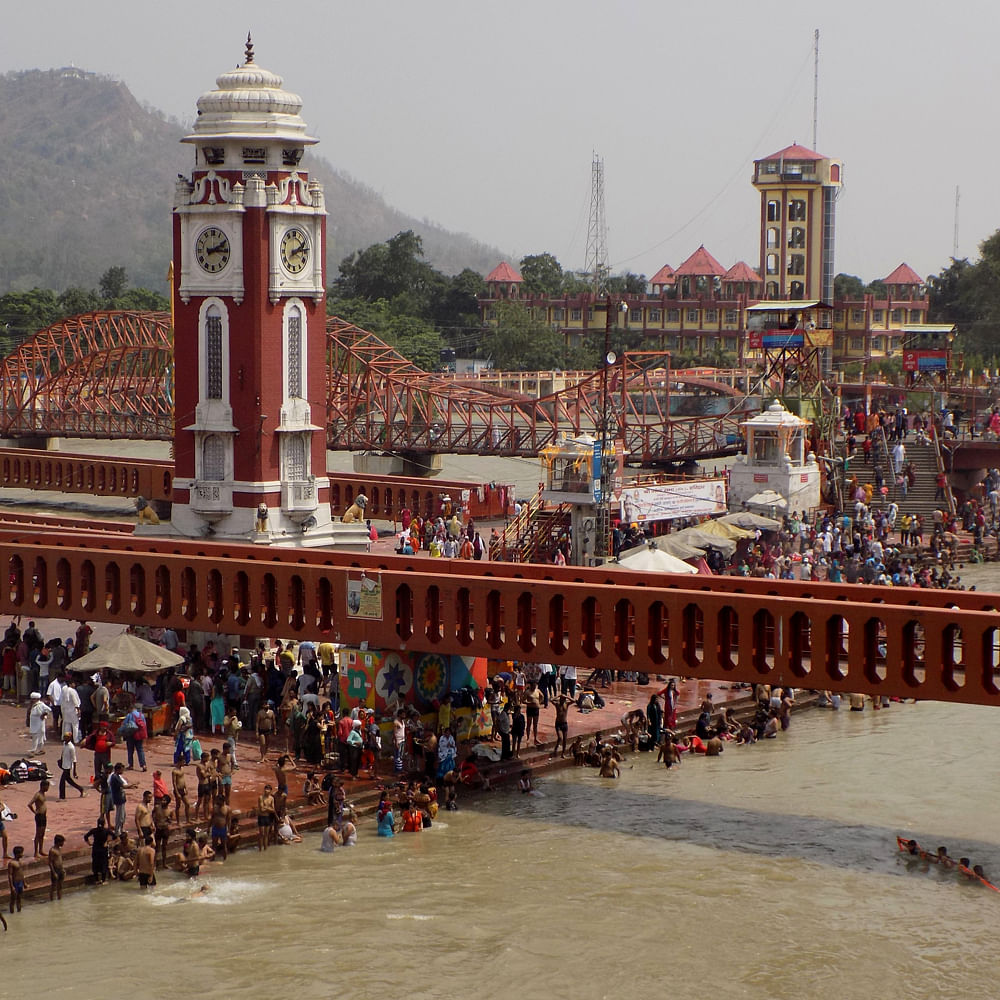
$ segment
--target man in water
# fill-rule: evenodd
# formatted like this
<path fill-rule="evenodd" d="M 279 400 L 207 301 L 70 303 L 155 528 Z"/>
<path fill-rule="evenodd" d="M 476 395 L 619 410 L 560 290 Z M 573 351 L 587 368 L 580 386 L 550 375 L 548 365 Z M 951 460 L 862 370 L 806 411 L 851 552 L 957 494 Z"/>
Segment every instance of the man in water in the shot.
<path fill-rule="evenodd" d="M 137 851 L 135 861 L 139 886 L 144 890 L 150 886 L 156 886 L 155 870 L 156 860 L 156 852 L 152 836 L 147 836 Z"/>
<path fill-rule="evenodd" d="M 559 752 L 560 740 L 562 745 L 561 757 L 565 757 L 568 732 L 568 712 L 571 701 L 565 694 L 561 694 L 554 700 L 555 712 L 555 720 L 554 725 L 556 736 L 555 752 Z"/>
<path fill-rule="evenodd" d="M 263 851 L 267 850 L 267 844 L 275 818 L 275 804 L 271 784 L 266 784 L 262 793 L 259 797 L 257 805 L 258 851 Z"/>
<path fill-rule="evenodd" d="M 228 856 L 228 832 L 232 811 L 224 795 L 220 794 L 216 798 L 211 820 L 211 828 L 212 846 L 224 862 Z"/>

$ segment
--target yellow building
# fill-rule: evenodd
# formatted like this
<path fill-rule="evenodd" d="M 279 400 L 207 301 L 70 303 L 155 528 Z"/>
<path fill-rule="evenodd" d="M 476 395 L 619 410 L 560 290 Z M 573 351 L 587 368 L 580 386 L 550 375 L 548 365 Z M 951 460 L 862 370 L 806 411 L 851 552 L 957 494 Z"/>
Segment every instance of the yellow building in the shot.
<path fill-rule="evenodd" d="M 836 200 L 842 184 L 843 165 L 840 160 L 831 159 L 797 144 L 793 144 L 765 158 L 755 161 L 753 183 L 761 198 L 760 271 L 765 283 L 764 296 L 768 299 L 817 300 L 832 302 L 833 297 Z"/>

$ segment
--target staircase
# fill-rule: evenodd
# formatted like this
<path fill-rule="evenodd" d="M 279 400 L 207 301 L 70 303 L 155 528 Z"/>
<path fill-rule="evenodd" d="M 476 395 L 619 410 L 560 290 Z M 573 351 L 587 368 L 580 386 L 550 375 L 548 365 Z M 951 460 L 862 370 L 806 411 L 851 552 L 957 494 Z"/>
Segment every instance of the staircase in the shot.
<path fill-rule="evenodd" d="M 875 476 L 873 470 L 876 465 L 880 468 L 890 492 L 885 496 L 873 495 L 872 508 L 879 509 L 894 501 L 899 507 L 899 516 L 906 514 L 919 514 L 923 519 L 925 536 L 933 528 L 933 512 L 937 509 L 950 510 L 953 503 L 949 489 L 944 500 L 936 500 L 936 480 L 939 470 L 939 456 L 934 442 L 921 443 L 912 434 L 904 441 L 905 453 L 904 464 L 911 463 L 916 474 L 915 485 L 908 489 L 905 500 L 896 486 L 891 454 L 893 445 L 889 443 L 882 431 L 876 431 L 873 435 L 872 466 L 854 464 L 851 470 L 852 474 L 857 474 L 859 482 L 864 482 L 866 473 Z"/>

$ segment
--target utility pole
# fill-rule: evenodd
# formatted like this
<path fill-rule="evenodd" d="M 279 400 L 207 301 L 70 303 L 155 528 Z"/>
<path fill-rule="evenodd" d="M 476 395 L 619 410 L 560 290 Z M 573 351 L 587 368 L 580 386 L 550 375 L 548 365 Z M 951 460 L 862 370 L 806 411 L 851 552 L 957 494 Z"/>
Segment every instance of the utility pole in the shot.
<path fill-rule="evenodd" d="M 818 27 L 814 33 L 814 83 L 813 106 L 813 119 L 812 150 L 817 151 L 818 111 L 819 60 L 819 39 L 820 33 Z"/>
<path fill-rule="evenodd" d="M 595 298 L 605 293 L 608 269 L 607 233 L 605 213 L 604 178 L 604 161 L 594 152 L 592 164 L 592 186 L 585 269 L 592 282 L 592 288 Z"/>
<path fill-rule="evenodd" d="M 959 216 L 960 188 L 956 184 L 955 195 L 954 215 L 953 246 L 952 259 L 957 261 L 959 250 Z"/>

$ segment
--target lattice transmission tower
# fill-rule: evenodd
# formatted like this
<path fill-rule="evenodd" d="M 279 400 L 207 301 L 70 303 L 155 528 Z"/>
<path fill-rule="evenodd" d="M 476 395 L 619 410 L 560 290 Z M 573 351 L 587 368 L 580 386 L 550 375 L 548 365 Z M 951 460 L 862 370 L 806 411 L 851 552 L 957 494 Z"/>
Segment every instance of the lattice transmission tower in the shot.
<path fill-rule="evenodd" d="M 593 291 L 596 297 L 605 294 L 608 271 L 607 231 L 605 214 L 604 161 L 594 152 L 592 164 L 592 187 L 585 270 L 592 283 Z"/>

